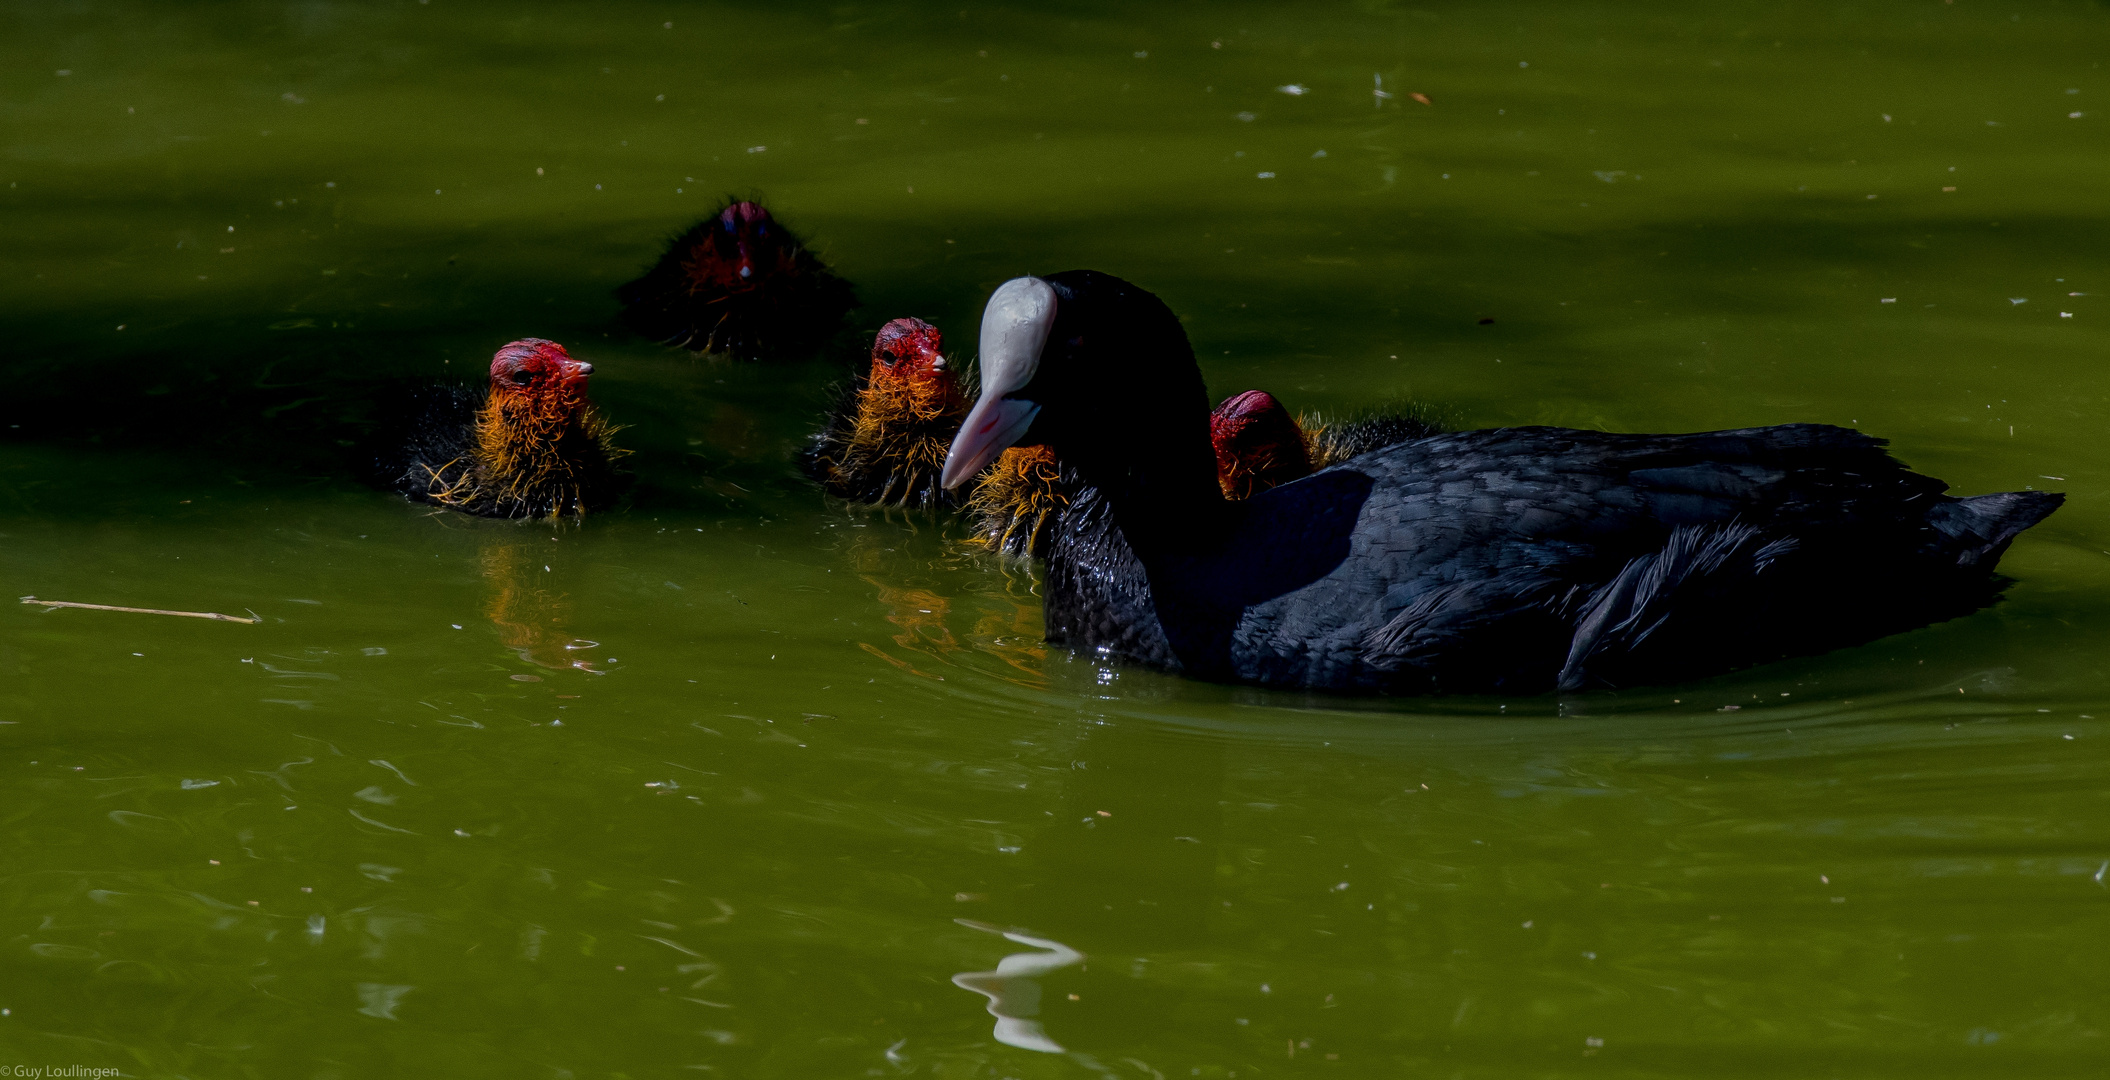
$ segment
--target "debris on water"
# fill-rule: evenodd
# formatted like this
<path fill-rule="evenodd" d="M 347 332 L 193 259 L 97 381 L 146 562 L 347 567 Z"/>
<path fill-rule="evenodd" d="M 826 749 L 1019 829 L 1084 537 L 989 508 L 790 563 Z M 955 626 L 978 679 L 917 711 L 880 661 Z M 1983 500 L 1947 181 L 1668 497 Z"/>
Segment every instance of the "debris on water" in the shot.
<path fill-rule="evenodd" d="M 2009 298 L 2010 305 L 2021 305 L 2028 302 L 2027 298 Z"/>
<path fill-rule="evenodd" d="M 249 624 L 260 623 L 261 619 L 245 618 L 212 612 L 183 611 L 60 601 L 40 600 L 33 596 L 25 596 L 20 599 L 23 604 L 40 606 L 50 609 L 63 608 L 166 615 Z"/>
<path fill-rule="evenodd" d="M 1297 84 L 1287 84 L 1275 88 L 1278 92 L 1292 96 L 1301 96 L 1309 92 L 1307 87 Z"/>
<path fill-rule="evenodd" d="M 527 682 L 539 682 L 543 681 L 539 676 L 524 674 L 515 674 L 508 677 L 514 681 Z"/>

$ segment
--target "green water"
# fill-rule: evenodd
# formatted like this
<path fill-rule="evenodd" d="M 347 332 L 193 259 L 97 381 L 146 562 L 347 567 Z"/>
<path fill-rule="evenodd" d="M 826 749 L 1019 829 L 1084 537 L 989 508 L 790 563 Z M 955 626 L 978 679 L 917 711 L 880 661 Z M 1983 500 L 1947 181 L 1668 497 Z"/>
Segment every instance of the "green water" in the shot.
<path fill-rule="evenodd" d="M 2110 11 L 2084 2 L 1199 7 L 547 5 L 406 3 L 6 6 L 0 17 L 0 593 L 261 616 L 262 624 L 0 607 L 0 1066 L 160 1077 L 1897 1077 L 2090 1075 L 2110 1060 L 2110 593 L 2109 294 Z M 1862 648 L 1695 685 L 1522 700 L 1334 700 L 1196 684 L 1049 653 L 1031 575 L 972 552 L 943 522 L 849 511 L 812 492 L 789 463 L 845 362 L 767 368 L 695 361 L 623 335 L 609 293 L 724 193 L 761 193 L 861 290 L 860 329 L 909 313 L 937 321 L 964 355 L 986 290 L 1013 275 L 1092 265 L 1154 288 L 1183 315 L 1217 394 L 1263 385 L 1306 410 L 1423 401 L 1461 426 L 1543 422 L 1680 431 L 1801 420 L 1859 425 L 1964 493 L 2038 486 L 2072 498 L 2004 560 L 2016 583 L 1997 609 Z M 594 395 L 627 430 L 640 481 L 628 510 L 559 529 L 436 516 L 347 479 L 364 394 L 388 375 L 476 373 L 499 343 L 552 336 L 597 365 Z M 1074 948 L 1084 959 L 995 989 L 1021 1017 L 1000 1041 L 971 974 L 1060 954 L 998 931 Z"/>

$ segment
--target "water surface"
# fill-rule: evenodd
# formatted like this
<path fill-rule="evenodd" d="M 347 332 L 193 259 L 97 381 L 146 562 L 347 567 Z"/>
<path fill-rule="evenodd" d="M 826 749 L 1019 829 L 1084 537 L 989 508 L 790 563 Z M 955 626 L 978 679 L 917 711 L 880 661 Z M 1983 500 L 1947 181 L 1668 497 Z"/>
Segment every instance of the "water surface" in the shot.
<path fill-rule="evenodd" d="M 248 614 L 259 626 L 95 612 L 0 608 L 0 1063 L 163 1077 L 465 1075 L 579 1077 L 2030 1076 L 2086 1074 L 2107 1052 L 2110 468 L 2100 417 L 2110 382 L 2106 13 L 2094 3 L 1070 7 L 435 3 L 12 6 L 0 11 L 0 419 L 0 574 L 11 595 Z M 977 554 L 948 522 L 844 509 L 798 479 L 789 457 L 849 367 L 841 354 L 774 368 L 696 361 L 622 333 L 609 291 L 726 194 L 762 194 L 861 290 L 857 330 L 912 313 L 944 326 L 964 356 L 987 289 L 1013 275 L 1092 265 L 1154 288 L 1182 315 L 1218 396 L 1259 385 L 1314 411 L 1421 402 L 1460 426 L 1552 422 L 1641 432 L 1818 420 L 1862 427 L 1961 492 L 2051 487 L 2071 500 L 2004 560 L 2016 584 L 1994 610 L 1857 649 L 1697 684 L 1533 699 L 1341 700 L 1190 683 L 1047 650 L 1032 573 Z M 497 344 L 553 336 L 596 365 L 595 396 L 628 430 L 640 481 L 627 510 L 562 528 L 444 516 L 356 486 L 347 467 L 374 388 L 393 376 L 475 374 Z"/>

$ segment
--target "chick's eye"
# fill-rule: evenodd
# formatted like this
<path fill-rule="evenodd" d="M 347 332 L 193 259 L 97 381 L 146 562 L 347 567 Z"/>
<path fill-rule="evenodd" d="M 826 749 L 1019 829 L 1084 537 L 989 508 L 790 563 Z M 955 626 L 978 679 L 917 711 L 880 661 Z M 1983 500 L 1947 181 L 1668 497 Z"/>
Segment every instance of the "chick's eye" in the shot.
<path fill-rule="evenodd" d="M 523 385 L 533 381 L 535 377 L 534 373 L 523 370 L 512 372 L 510 377 L 513 382 Z"/>

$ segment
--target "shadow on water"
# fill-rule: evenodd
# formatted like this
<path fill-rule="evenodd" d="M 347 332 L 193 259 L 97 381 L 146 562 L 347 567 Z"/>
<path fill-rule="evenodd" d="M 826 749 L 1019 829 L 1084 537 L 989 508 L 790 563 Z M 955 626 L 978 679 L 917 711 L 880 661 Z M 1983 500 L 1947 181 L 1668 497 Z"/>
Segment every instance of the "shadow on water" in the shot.
<path fill-rule="evenodd" d="M 678 500 L 699 465 L 747 482 L 788 477 L 788 456 L 829 400 L 827 390 L 856 368 L 872 326 L 909 311 L 949 326 L 953 353 L 970 354 L 980 298 L 1011 274 L 1080 265 L 1106 266 L 1155 285 L 1182 314 L 1217 391 L 1248 379 L 1278 387 L 1263 356 L 1314 353 L 1394 395 L 1413 386 L 1470 425 L 1547 419 L 1542 407 L 1495 402 L 1515 376 L 1465 371 L 1456 355 L 1504 354 L 1526 365 L 1537 398 L 1584 397 L 1601 377 L 1595 357 L 1612 348 L 1661 373 L 1660 386 L 1642 385 L 1614 424 L 1686 429 L 1793 417 L 1712 412 L 1679 424 L 1650 397 L 1676 398 L 1715 367 L 1671 368 L 1690 346 L 1647 339 L 1703 319 L 1768 320 L 1806 309 L 1814 277 L 1831 289 L 1899 291 L 1891 264 L 1901 250 L 1925 251 L 1924 286 L 1949 303 L 1957 271 L 1993 277 L 2005 251 L 2097 245 L 2105 238 L 2100 221 L 2012 215 L 1996 234 L 1948 215 L 1869 221 L 1851 205 L 1779 203 L 1736 219 L 1651 220 L 1586 232 L 1526 228 L 1491 235 L 1484 221 L 1431 223 L 1381 209 L 1351 242 L 1282 218 L 1220 219 L 1206 214 L 1046 221 L 950 220 L 942 231 L 981 239 L 946 261 L 917 259 L 939 227 L 910 219 L 893 225 L 914 235 L 903 267 L 865 281 L 855 327 L 812 363 L 761 367 L 695 358 L 636 339 L 615 325 L 608 290 L 653 253 L 649 245 L 584 268 L 486 251 L 475 285 L 458 285 L 455 270 L 406 270 L 396 282 L 302 303 L 272 283 L 216 295 L 210 316 L 163 299 L 0 319 L 0 376 L 13 390 L 0 405 L 0 433 L 10 440 L 183 451 L 266 484 L 310 477 L 351 478 L 393 381 L 407 376 L 479 379 L 490 349 L 515 336 L 554 336 L 603 366 L 594 394 L 627 430 L 645 506 Z M 1240 246 L 1346 255 L 1354 265 L 1312 266 L 1285 280 L 1273 261 L 1172 264 L 1141 239 L 1214 230 Z M 1633 306 L 1638 344 L 1604 340 L 1601 326 L 1563 308 L 1577 303 Z M 1508 280 L 1502 267 L 1552 261 L 1578 273 Z M 744 446 L 693 449 L 723 435 L 729 419 L 760 437 Z M 1954 298 L 1971 310 L 1995 308 L 1991 296 Z M 1383 347 L 1401 351 L 1398 362 L 1363 360 Z M 565 250 L 574 234 L 551 233 L 543 246 Z M 855 230 L 879 240 L 886 230 L 876 220 Z M 1476 326 L 1478 314 L 1499 308 L 1496 325 Z M 1337 393 L 1306 399 L 1357 406 Z M 1842 421 L 1820 406 L 1804 418 Z M 1768 364 L 1760 354 L 1720 365 Z M 123 335 L 105 329 L 130 319 Z"/>

